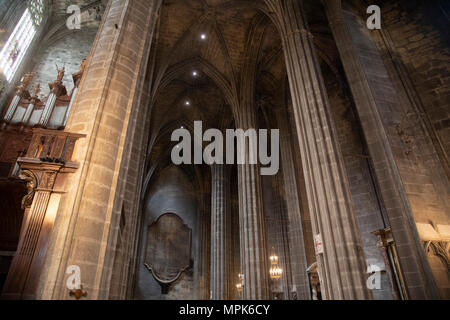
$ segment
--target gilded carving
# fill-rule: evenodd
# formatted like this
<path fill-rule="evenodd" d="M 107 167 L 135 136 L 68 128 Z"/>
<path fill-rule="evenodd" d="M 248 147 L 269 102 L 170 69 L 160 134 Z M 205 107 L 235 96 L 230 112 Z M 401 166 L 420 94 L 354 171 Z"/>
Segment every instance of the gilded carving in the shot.
<path fill-rule="evenodd" d="M 32 172 L 28 170 L 24 170 L 19 177 L 21 179 L 27 182 L 26 186 L 27 188 L 27 194 L 22 200 L 22 209 L 25 209 L 31 207 L 33 200 L 35 192 L 35 190 L 37 186 L 37 181 L 35 176 Z"/>

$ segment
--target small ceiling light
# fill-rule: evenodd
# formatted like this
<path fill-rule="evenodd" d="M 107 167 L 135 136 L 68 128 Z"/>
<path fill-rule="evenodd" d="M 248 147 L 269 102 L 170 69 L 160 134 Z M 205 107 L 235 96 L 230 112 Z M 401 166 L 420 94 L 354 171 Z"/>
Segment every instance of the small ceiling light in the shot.
<path fill-rule="evenodd" d="M 200 37 L 202 40 L 206 40 L 207 37 L 205 33 L 202 33 Z"/>
<path fill-rule="evenodd" d="M 190 101 L 185 101 L 185 105 L 188 106 L 190 106 L 191 102 L 190 104 Z"/>
<path fill-rule="evenodd" d="M 198 76 L 198 72 L 197 71 L 193 71 L 192 74 L 195 78 L 196 77 Z"/>

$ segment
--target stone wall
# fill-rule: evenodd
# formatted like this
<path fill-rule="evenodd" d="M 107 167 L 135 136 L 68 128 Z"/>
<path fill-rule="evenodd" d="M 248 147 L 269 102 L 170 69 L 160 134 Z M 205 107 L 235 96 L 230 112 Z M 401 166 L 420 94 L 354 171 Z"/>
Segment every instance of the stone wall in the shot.
<path fill-rule="evenodd" d="M 441 29 L 445 27 L 445 19 L 443 15 L 443 11 L 439 12 L 439 5 L 432 1 L 404 1 L 394 2 L 390 1 L 382 5 L 383 22 L 397 48 L 397 52 L 401 58 L 407 69 L 423 105 L 427 116 L 430 120 L 448 156 L 450 155 L 450 110 L 449 106 L 450 98 L 450 50 L 449 45 L 450 41 L 448 28 L 446 32 Z"/>
<path fill-rule="evenodd" d="M 410 113 L 410 125 L 405 131 L 407 138 L 413 142 L 412 155 L 417 158 L 415 165 L 420 168 L 413 175 L 407 175 L 405 187 L 412 204 L 421 239 L 427 245 L 431 239 L 435 237 L 441 241 L 448 241 L 449 236 L 448 232 L 444 233 L 444 228 L 449 225 L 449 164 L 448 159 L 450 148 L 450 58 L 448 20 L 444 12 L 450 8 L 448 4 L 434 2 L 412 1 L 401 1 L 397 3 L 388 2 L 382 5 L 385 28 L 384 33 L 393 41 L 390 50 L 397 66 L 404 67 L 404 72 L 400 67 L 400 78 L 406 87 L 410 86 L 412 93 L 409 98 L 418 106 L 418 114 Z M 450 275 L 448 271 L 448 253 L 445 261 L 428 245 L 426 254 L 442 299 L 450 297 Z M 422 122 L 426 128 L 426 135 L 419 130 Z"/>
<path fill-rule="evenodd" d="M 72 75 L 80 70 L 80 64 L 83 59 L 88 57 L 89 55 L 99 27 L 92 26 L 64 35 L 63 37 L 59 37 L 41 45 L 37 50 L 36 58 L 32 60 L 33 70 L 36 75 L 30 87 L 31 88 L 38 83 L 41 85 L 42 95 L 46 95 L 49 91 L 48 83 L 53 82 L 57 77 L 56 65 L 60 67 L 65 66 L 66 72 L 63 82 L 69 93 L 72 89 L 74 85 L 72 79 Z"/>

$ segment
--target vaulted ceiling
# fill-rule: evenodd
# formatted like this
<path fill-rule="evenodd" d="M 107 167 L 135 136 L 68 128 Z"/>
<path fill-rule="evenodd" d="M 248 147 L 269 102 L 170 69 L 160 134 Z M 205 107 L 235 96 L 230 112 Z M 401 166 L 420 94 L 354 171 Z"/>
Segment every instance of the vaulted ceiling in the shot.
<path fill-rule="evenodd" d="M 275 26 L 267 16 L 260 10 L 263 0 L 248 1 L 244 0 L 165 0 L 162 6 L 154 38 L 150 64 L 155 66 L 150 77 L 153 84 L 152 99 L 151 132 L 152 142 L 150 162 L 154 164 L 167 157 L 171 148 L 170 135 L 173 130 L 182 126 L 192 128 L 194 120 L 202 120 L 204 128 L 232 128 L 234 119 L 233 99 L 239 100 L 240 86 L 243 77 L 254 77 L 256 82 L 255 91 L 255 105 L 259 106 L 259 100 L 269 101 L 269 106 L 284 104 L 287 80 L 281 39 Z M 314 37 L 318 55 L 322 64 L 331 72 L 337 73 L 339 66 L 338 54 L 319 1 L 309 0 L 304 2 L 309 24 Z M 256 60 L 257 72 L 251 75 L 243 75 L 243 65 L 250 59 Z M 246 52 L 251 38 L 259 39 L 255 50 Z"/>

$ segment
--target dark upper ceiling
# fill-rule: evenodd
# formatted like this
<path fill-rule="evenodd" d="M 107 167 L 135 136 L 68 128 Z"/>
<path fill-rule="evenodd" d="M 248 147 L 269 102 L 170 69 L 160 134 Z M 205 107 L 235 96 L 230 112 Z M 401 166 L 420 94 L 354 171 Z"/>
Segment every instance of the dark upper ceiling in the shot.
<path fill-rule="evenodd" d="M 233 122 L 233 114 L 229 95 L 239 96 L 243 65 L 248 58 L 246 48 L 252 27 L 263 32 L 258 52 L 250 52 L 257 61 L 255 99 L 268 99 L 273 104 L 283 104 L 286 81 L 286 71 L 281 41 L 276 26 L 256 7 L 263 4 L 263 0 L 248 1 L 244 0 L 165 0 L 162 5 L 160 17 L 154 37 L 151 61 L 155 66 L 152 81 L 154 89 L 151 122 L 151 135 L 158 140 L 153 146 L 150 161 L 154 163 L 159 159 L 166 157 L 170 147 L 170 133 L 179 126 L 190 128 L 195 120 L 203 120 L 205 130 L 209 128 L 220 128 L 226 125 L 228 129 Z M 316 0 L 305 1 L 305 10 L 321 62 L 327 65 L 330 70 L 338 70 L 338 55 L 320 3 Z M 193 76 L 194 70 L 199 75 Z M 203 33 L 207 38 L 201 39 Z"/>

